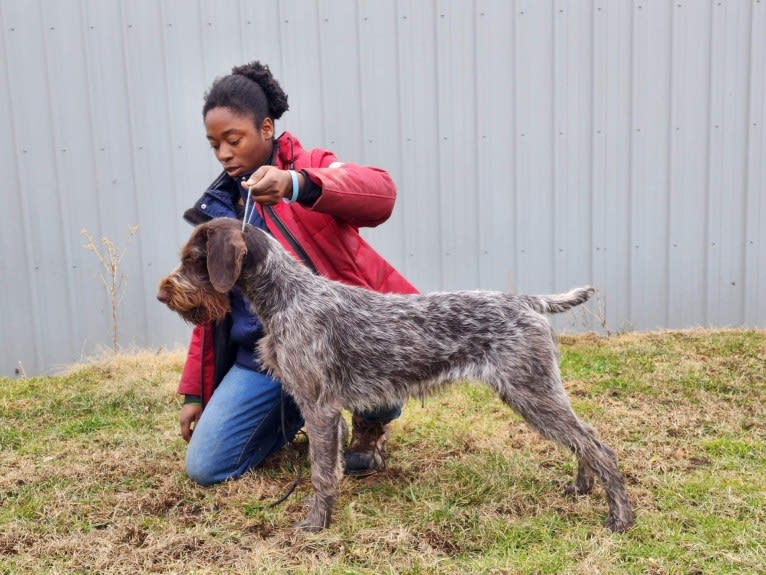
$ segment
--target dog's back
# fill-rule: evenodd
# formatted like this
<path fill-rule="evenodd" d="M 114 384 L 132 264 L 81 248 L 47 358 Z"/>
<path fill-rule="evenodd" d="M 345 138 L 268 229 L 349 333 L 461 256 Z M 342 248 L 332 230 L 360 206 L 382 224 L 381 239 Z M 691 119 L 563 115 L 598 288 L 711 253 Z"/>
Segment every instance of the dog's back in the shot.
<path fill-rule="evenodd" d="M 437 292 L 411 295 L 381 294 L 322 280 L 322 288 L 300 303 L 300 325 L 273 325 L 271 337 L 298 343 L 304 351 L 294 364 L 303 374 L 320 366 L 324 371 L 315 375 L 333 388 L 333 395 L 342 399 L 346 407 L 359 410 L 404 401 L 407 397 L 425 395 L 448 381 L 464 379 L 487 380 L 489 370 L 515 383 L 522 386 L 528 381 L 526 366 L 543 364 L 546 370 L 555 369 L 557 355 L 552 330 L 541 310 L 563 311 L 586 301 L 593 291 L 588 287 L 557 296 L 520 296 L 488 291 Z M 284 380 L 289 381 L 289 374 L 283 373 Z"/>

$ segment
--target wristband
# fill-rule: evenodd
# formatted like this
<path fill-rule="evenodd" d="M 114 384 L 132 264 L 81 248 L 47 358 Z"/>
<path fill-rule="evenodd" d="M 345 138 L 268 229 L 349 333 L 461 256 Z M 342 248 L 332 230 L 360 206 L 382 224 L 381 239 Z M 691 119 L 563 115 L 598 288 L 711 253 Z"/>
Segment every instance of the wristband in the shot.
<path fill-rule="evenodd" d="M 193 404 L 201 405 L 203 399 L 199 396 L 191 395 L 186 394 L 184 398 L 184 405 Z"/>
<path fill-rule="evenodd" d="M 292 180 L 292 196 L 290 197 L 290 201 L 295 202 L 298 198 L 300 192 L 300 188 L 298 176 L 296 170 L 289 170 L 290 175 Z"/>

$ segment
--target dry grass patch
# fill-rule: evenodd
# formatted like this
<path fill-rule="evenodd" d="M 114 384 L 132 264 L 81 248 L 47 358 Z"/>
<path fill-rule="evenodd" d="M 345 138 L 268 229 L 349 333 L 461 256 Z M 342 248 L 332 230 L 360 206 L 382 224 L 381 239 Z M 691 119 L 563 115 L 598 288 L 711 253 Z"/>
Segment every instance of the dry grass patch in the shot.
<path fill-rule="evenodd" d="M 486 389 L 462 384 L 421 404 L 413 401 L 394 425 L 388 472 L 363 481 L 344 480 L 333 527 L 317 535 L 296 534 L 289 526 L 303 515 L 302 499 L 310 494 L 306 479 L 282 507 L 267 510 L 263 505 L 279 497 L 293 477 L 295 462 L 306 460 L 306 439 L 268 460 L 264 468 L 239 480 L 208 489 L 194 485 L 183 475 L 184 444 L 178 436 L 176 416 L 180 405 L 174 391 L 183 361 L 183 353 L 136 353 L 78 366 L 62 376 L 0 381 L 0 573 L 752 573 L 763 572 L 766 504 L 766 333 L 753 331 L 696 331 L 625 335 L 610 338 L 562 337 L 562 372 L 575 409 L 618 451 L 638 524 L 628 533 L 613 536 L 601 527 L 607 507 L 599 487 L 592 496 L 570 500 L 560 493 L 576 470 L 573 457 L 540 438 Z"/>

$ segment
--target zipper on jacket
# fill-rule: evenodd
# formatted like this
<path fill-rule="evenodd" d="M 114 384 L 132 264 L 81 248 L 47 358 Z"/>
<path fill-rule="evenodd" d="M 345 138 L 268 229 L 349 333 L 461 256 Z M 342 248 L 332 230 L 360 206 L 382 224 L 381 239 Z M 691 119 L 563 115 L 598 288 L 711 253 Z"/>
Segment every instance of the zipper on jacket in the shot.
<path fill-rule="evenodd" d="M 298 255 L 303 262 L 313 273 L 318 274 L 317 269 L 306 252 L 282 221 L 280 220 L 272 206 L 264 206 L 264 212 L 269 214 L 269 215 L 281 233 L 286 239 L 290 245 Z"/>

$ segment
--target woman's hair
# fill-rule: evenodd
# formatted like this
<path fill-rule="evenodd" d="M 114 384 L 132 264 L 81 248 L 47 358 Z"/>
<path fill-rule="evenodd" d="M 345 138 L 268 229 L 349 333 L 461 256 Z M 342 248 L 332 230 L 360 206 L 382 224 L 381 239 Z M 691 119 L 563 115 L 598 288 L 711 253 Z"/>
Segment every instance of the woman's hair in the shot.
<path fill-rule="evenodd" d="M 212 109 L 218 107 L 228 108 L 237 113 L 254 115 L 256 125 L 260 125 L 266 117 L 270 117 L 274 120 L 279 119 L 289 108 L 286 95 L 277 81 L 272 75 L 268 66 L 261 64 L 258 60 L 244 65 L 234 67 L 231 74 L 215 80 L 204 98 L 203 117 Z"/>

